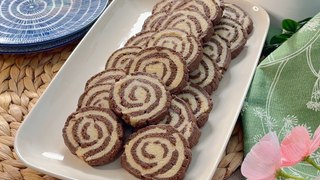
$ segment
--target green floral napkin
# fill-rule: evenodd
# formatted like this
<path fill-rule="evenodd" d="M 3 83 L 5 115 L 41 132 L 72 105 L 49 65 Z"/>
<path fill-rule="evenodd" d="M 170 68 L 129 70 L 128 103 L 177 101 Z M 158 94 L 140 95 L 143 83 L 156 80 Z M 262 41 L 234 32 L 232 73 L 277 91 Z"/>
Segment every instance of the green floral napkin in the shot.
<path fill-rule="evenodd" d="M 312 19 L 298 32 L 261 62 L 256 71 L 253 81 L 242 110 L 242 118 L 244 130 L 244 140 L 245 152 L 247 153 L 253 145 L 257 143 L 264 135 L 271 131 L 275 131 L 281 141 L 293 127 L 300 125 L 307 127 L 311 134 L 320 125 L 320 13 Z M 315 177 L 320 175 L 320 171 L 316 170 L 308 164 L 302 163 L 293 167 L 285 168 L 286 172 L 291 174 L 309 179 L 315 179 Z M 312 156 L 319 165 L 320 163 L 320 151 L 316 151 Z"/>

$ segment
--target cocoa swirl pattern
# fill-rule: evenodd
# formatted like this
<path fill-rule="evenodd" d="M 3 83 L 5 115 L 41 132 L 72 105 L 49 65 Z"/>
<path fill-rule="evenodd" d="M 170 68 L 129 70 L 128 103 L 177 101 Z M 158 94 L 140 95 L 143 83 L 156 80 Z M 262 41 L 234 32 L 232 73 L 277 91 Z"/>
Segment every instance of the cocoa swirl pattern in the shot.
<path fill-rule="evenodd" d="M 182 99 L 189 104 L 197 120 L 197 124 L 200 128 L 204 126 L 208 119 L 209 114 L 212 109 L 213 105 L 211 98 L 207 92 L 199 86 L 193 83 L 188 83 L 188 84 L 177 96 Z"/>
<path fill-rule="evenodd" d="M 223 16 L 221 19 L 219 24 L 218 25 L 214 27 L 215 33 L 221 37 L 223 39 L 230 44 L 231 53 L 231 57 L 232 59 L 239 55 L 241 51 L 245 45 L 247 41 L 247 36 L 248 36 L 246 32 L 242 27 L 240 23 L 228 17 Z"/>
<path fill-rule="evenodd" d="M 178 96 L 173 96 L 170 108 L 169 109 L 169 113 L 166 117 L 161 123 L 168 124 L 170 125 L 180 132 L 185 138 L 188 142 L 191 149 L 193 147 L 197 144 L 201 134 L 201 132 L 196 123 L 196 119 L 194 116 L 190 106 L 185 101 L 180 98 L 176 97 Z"/>
<path fill-rule="evenodd" d="M 143 32 L 148 31 L 156 31 L 162 29 L 163 29 L 162 23 L 164 23 L 162 22 L 166 19 L 167 13 L 165 12 L 160 12 L 153 14 L 146 19 L 143 25 L 142 30 Z"/>
<path fill-rule="evenodd" d="M 191 70 L 195 69 L 199 64 L 201 60 L 202 56 L 202 46 L 199 40 L 195 37 L 191 35 L 189 35 L 185 32 L 177 29 L 165 29 L 167 30 L 162 30 L 152 35 L 148 43 L 147 47 L 152 47 L 156 46 L 165 47 L 174 50 L 182 55 L 182 56 L 186 62 L 188 69 Z"/>
<path fill-rule="evenodd" d="M 163 125 L 154 125 L 141 129 L 137 132 L 131 135 L 129 142 L 125 145 L 125 149 L 123 154 L 121 157 L 121 163 L 122 167 L 135 176 L 142 179 L 183 179 L 185 173 L 189 166 L 191 159 L 191 150 L 189 149 L 187 141 L 185 139 L 179 132 L 169 125 Z"/>
<path fill-rule="evenodd" d="M 176 9 L 178 9 L 178 7 L 180 7 L 190 1 L 192 0 L 163 0 L 159 2 L 153 7 L 152 14 L 154 14 L 160 12 L 171 12 Z"/>
<path fill-rule="evenodd" d="M 131 69 L 130 67 L 130 72 L 144 72 L 155 75 L 167 86 L 169 91 L 173 93 L 177 92 L 184 87 L 187 82 L 188 78 L 188 70 L 185 62 L 182 56 L 178 53 L 173 50 L 167 48 L 161 47 L 152 47 L 141 51 L 137 56 L 132 64 Z"/>
<path fill-rule="evenodd" d="M 198 85 L 204 89 L 207 93 L 211 94 L 217 89 L 222 76 L 218 69 L 217 65 L 211 58 L 206 55 L 204 55 L 202 60 L 198 68 L 190 73 L 190 82 L 191 82 Z"/>
<path fill-rule="evenodd" d="M 225 9 L 223 13 L 224 16 L 229 17 L 239 22 L 247 32 L 247 34 L 250 34 L 252 32 L 253 28 L 253 24 L 252 20 L 248 14 L 241 8 L 238 6 L 234 4 L 226 3 L 225 5 Z"/>
<path fill-rule="evenodd" d="M 90 107 L 86 107 L 80 109 L 69 116 L 67 120 L 63 129 L 63 135 L 64 141 L 67 146 L 72 153 L 76 155 L 90 165 L 94 166 L 101 165 L 108 163 L 112 161 L 116 158 L 122 147 L 123 131 L 122 126 L 117 122 L 117 118 L 111 110 L 102 108 Z"/>
<path fill-rule="evenodd" d="M 231 52 L 228 43 L 219 36 L 215 34 L 210 39 L 210 40 L 203 44 L 203 51 L 204 55 L 206 55 L 216 62 L 217 65 L 219 70 L 222 74 L 227 70 L 230 64 L 231 60 Z"/>
<path fill-rule="evenodd" d="M 130 67 L 133 61 L 133 60 L 136 56 L 141 50 L 143 48 L 139 47 L 125 47 L 120 49 L 119 49 L 112 54 L 107 61 L 105 68 L 108 69 L 112 68 L 116 68 L 121 69 L 127 71 Z"/>
<path fill-rule="evenodd" d="M 121 69 L 118 69 L 112 68 L 103 71 L 91 77 L 87 82 L 85 88 L 86 90 L 93 86 L 97 85 L 98 84 L 107 84 L 114 83 L 125 76 L 126 76 L 126 72 Z"/>
<path fill-rule="evenodd" d="M 141 72 L 137 72 L 129 75 L 114 84 L 111 93 L 111 106 L 114 111 L 123 118 L 126 123 L 134 127 L 139 128 L 150 124 L 154 124 L 159 122 L 168 111 L 170 105 L 171 97 L 170 93 L 166 89 L 164 84 L 155 76 L 147 73 Z"/>
<path fill-rule="evenodd" d="M 146 48 L 148 42 L 150 37 L 156 32 L 153 31 L 143 31 L 145 32 L 141 32 L 132 37 L 126 42 L 125 47 L 133 46 L 137 47 Z"/>
<path fill-rule="evenodd" d="M 80 97 L 78 103 L 78 108 L 89 106 L 97 107 L 108 108 L 110 107 L 109 103 L 110 95 L 110 91 L 114 83 L 107 83 L 105 84 L 97 84 L 92 86 L 85 91 Z"/>

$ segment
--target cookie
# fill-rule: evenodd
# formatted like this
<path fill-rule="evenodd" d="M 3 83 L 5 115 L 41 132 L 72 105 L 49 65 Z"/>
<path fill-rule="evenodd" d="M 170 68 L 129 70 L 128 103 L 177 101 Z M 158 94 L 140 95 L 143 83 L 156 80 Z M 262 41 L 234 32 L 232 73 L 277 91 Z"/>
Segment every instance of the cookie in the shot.
<path fill-rule="evenodd" d="M 114 83 L 107 83 L 105 84 L 98 84 L 94 85 L 87 89 L 85 91 L 80 97 L 78 101 L 78 109 L 81 108 L 89 106 L 105 108 L 109 108 L 110 107 L 109 103 L 110 95 L 110 91 Z"/>
<path fill-rule="evenodd" d="M 131 135 L 129 142 L 124 146 L 124 152 L 121 157 L 121 164 L 123 168 L 136 177 L 142 179 L 166 179 L 170 180 L 179 179 L 183 179 L 191 161 L 192 157 L 191 150 L 189 149 L 187 141 L 185 139 L 179 132 L 169 125 L 154 125 L 143 128 Z"/>
<path fill-rule="evenodd" d="M 121 69 L 120 69 L 110 68 L 112 69 L 105 70 L 91 77 L 86 83 L 85 90 L 89 89 L 89 88 L 98 84 L 108 84 L 113 83 L 117 81 L 125 76 L 126 76 L 126 72 Z"/>
<path fill-rule="evenodd" d="M 142 49 L 141 47 L 124 47 L 120 49 L 119 49 L 112 54 L 107 61 L 105 68 L 106 69 L 114 68 L 121 69 L 127 71 L 130 67 L 133 61 L 133 60 L 136 56 Z"/>
<path fill-rule="evenodd" d="M 226 72 L 231 62 L 231 51 L 229 47 L 228 43 L 219 36 L 215 34 L 210 39 L 210 40 L 203 44 L 203 51 L 204 55 L 206 55 L 216 62 L 217 65 L 220 73 L 224 74 L 225 70 Z"/>
<path fill-rule="evenodd" d="M 141 127 L 160 122 L 167 113 L 170 105 L 171 100 L 171 96 L 169 92 L 166 88 L 164 84 L 155 76 L 147 73 L 141 72 L 137 72 L 129 75 L 119 81 L 115 83 L 111 91 L 111 97 L 110 101 L 112 109 L 117 114 L 123 118 L 126 123 L 136 128 L 141 128 Z"/>
<path fill-rule="evenodd" d="M 64 126 L 63 131 L 63 138 L 66 145 L 71 152 L 87 163 L 92 166 L 103 165 L 111 162 L 117 158 L 120 151 L 121 151 L 123 142 L 123 129 L 120 123 L 118 123 L 116 115 L 109 109 L 100 108 L 92 107 L 86 107 L 78 110 L 70 115 L 67 120 Z"/>
<path fill-rule="evenodd" d="M 213 30 L 211 21 L 197 9 L 190 9 L 186 10 L 176 10 L 172 12 L 168 13 L 160 12 L 152 15 L 146 20 L 144 25 L 143 28 L 144 31 L 155 31 L 173 28 L 182 30 L 186 32 L 191 35 L 193 35 L 199 39 L 199 40 L 203 40 L 205 41 L 212 36 Z"/>
<path fill-rule="evenodd" d="M 246 31 L 248 35 L 249 34 L 252 32 L 253 28 L 253 22 L 249 15 L 248 15 L 246 11 L 245 11 L 241 8 L 238 6 L 234 4 L 229 3 L 225 3 L 225 9 L 223 13 L 224 16 L 229 17 L 235 20 L 241 24 Z"/>
<path fill-rule="evenodd" d="M 153 31 L 146 31 L 138 33 L 129 39 L 124 46 L 126 47 L 133 46 L 137 47 L 146 48 L 148 42 L 150 37 L 156 32 Z"/>
<path fill-rule="evenodd" d="M 243 29 L 241 24 L 235 20 L 228 17 L 223 16 L 221 19 L 219 24 L 214 27 L 215 33 L 221 37 L 223 39 L 230 44 L 231 54 L 231 58 L 233 59 L 240 54 L 240 53 L 244 47 L 247 41 L 247 32 Z"/>
<path fill-rule="evenodd" d="M 171 103 L 171 106 L 170 106 L 168 115 L 166 117 L 161 123 L 168 124 L 170 125 L 180 132 L 185 138 L 188 142 L 191 149 L 193 147 L 198 143 L 201 133 L 201 132 L 197 125 L 196 120 L 194 116 L 190 106 L 185 101 L 180 98 L 176 97 L 178 96 L 173 96 Z"/>
<path fill-rule="evenodd" d="M 192 70 L 197 68 L 202 58 L 203 53 L 202 46 L 200 42 L 195 36 L 189 35 L 185 32 L 178 29 L 165 29 L 167 30 L 162 30 L 152 35 L 149 41 L 147 46 L 152 47 L 156 46 L 165 47 L 174 50 L 182 55 L 182 56 L 186 62 L 187 66 L 189 70 Z"/>
<path fill-rule="evenodd" d="M 182 99 L 189 104 L 197 121 L 197 124 L 200 128 L 204 126 L 208 119 L 210 111 L 212 110 L 213 104 L 211 98 L 207 92 L 199 86 L 193 83 L 188 83 L 188 84 L 177 96 Z"/>
<path fill-rule="evenodd" d="M 161 1 L 155 5 L 152 11 L 153 13 L 162 12 L 168 12 L 166 13 L 172 12 L 178 10 L 186 10 L 184 9 L 196 10 L 203 14 L 204 15 L 213 23 L 217 23 L 221 17 L 222 15 L 222 10 L 217 3 L 213 0 L 163 0 Z"/>
<path fill-rule="evenodd" d="M 212 94 L 218 87 L 220 81 L 222 77 L 221 73 L 220 73 L 217 65 L 211 58 L 206 55 L 204 55 L 202 61 L 201 61 L 199 66 L 196 70 L 192 71 L 189 75 L 190 79 L 190 83 L 191 82 L 198 85 L 204 89 L 208 94 Z"/>
<path fill-rule="evenodd" d="M 144 72 L 155 75 L 167 86 L 168 90 L 172 93 L 179 92 L 186 84 L 188 80 L 188 70 L 185 62 L 182 56 L 178 53 L 171 49 L 166 48 L 162 47 L 151 47 L 141 51 L 137 56 L 131 66 L 130 72 Z"/>

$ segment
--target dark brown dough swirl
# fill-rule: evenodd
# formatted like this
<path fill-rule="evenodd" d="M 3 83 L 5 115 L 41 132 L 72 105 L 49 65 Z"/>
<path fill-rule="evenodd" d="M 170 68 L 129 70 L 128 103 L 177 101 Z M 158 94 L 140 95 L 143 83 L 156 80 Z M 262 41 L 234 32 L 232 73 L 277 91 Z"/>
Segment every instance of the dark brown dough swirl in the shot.
<path fill-rule="evenodd" d="M 191 109 L 190 105 L 180 98 L 176 97 L 178 96 L 173 96 L 170 108 L 169 109 L 169 113 L 166 117 L 161 123 L 168 124 L 170 125 L 180 132 L 185 138 L 188 142 L 191 149 L 193 147 L 198 143 L 201 133 L 201 132 L 197 125 L 196 120 Z"/>
<path fill-rule="evenodd" d="M 122 148 L 123 138 L 123 130 L 122 125 L 118 123 L 116 115 L 112 111 L 108 109 L 92 107 L 86 107 L 78 110 L 70 115 L 67 120 L 63 129 L 63 134 L 64 142 L 71 152 L 90 165 L 95 166 L 99 165 L 103 165 L 115 160 Z"/>
<path fill-rule="evenodd" d="M 231 53 L 231 57 L 232 59 L 239 55 L 242 50 L 244 47 L 247 41 L 247 33 L 243 28 L 241 24 L 235 20 L 228 17 L 223 16 L 221 19 L 219 24 L 214 27 L 215 33 L 221 37 L 223 39 L 230 44 Z"/>
<path fill-rule="evenodd" d="M 203 52 L 202 51 L 202 46 L 200 42 L 195 36 L 189 35 L 185 32 L 177 29 L 165 29 L 167 30 L 162 30 L 152 35 L 148 43 L 147 47 L 152 47 L 156 46 L 165 47 L 174 50 L 182 55 L 182 56 L 186 62 L 188 69 L 191 70 L 197 68 L 201 60 Z"/>
<path fill-rule="evenodd" d="M 130 67 L 133 61 L 133 60 L 136 56 L 141 50 L 141 47 L 124 47 L 120 49 L 119 49 L 112 54 L 107 61 L 105 68 L 108 69 L 112 68 L 116 68 L 124 70 L 128 70 Z"/>
<path fill-rule="evenodd" d="M 114 83 L 125 76 L 126 76 L 126 72 L 124 70 L 120 69 L 111 68 L 103 71 L 91 77 L 87 82 L 85 88 L 87 90 L 93 86 L 97 85 L 98 84 L 110 84 Z"/>
<path fill-rule="evenodd" d="M 126 123 L 134 127 L 139 128 L 151 124 L 155 124 L 159 122 L 166 114 L 170 105 L 171 100 L 171 96 L 169 92 L 166 88 L 164 84 L 155 76 L 147 73 L 141 72 L 137 72 L 129 75 L 114 84 L 111 93 L 111 106 L 115 113 L 122 117 Z"/>
<path fill-rule="evenodd" d="M 215 34 L 210 39 L 210 40 L 203 44 L 203 51 L 204 55 L 206 55 L 216 62 L 217 65 L 219 70 L 222 74 L 227 70 L 230 64 L 231 60 L 231 51 L 229 47 L 228 43 L 219 36 Z"/>
<path fill-rule="evenodd" d="M 198 85 L 204 89 L 204 90 L 210 94 L 212 94 L 218 87 L 220 81 L 222 77 L 221 73 L 219 72 L 217 64 L 209 57 L 206 55 L 204 55 L 202 60 L 199 65 L 198 68 L 190 73 L 190 82 L 191 82 Z"/>
<path fill-rule="evenodd" d="M 143 128 L 138 131 L 130 136 L 129 142 L 125 145 L 124 152 L 121 157 L 121 163 L 122 167 L 132 174 L 138 178 L 143 179 L 157 179 L 166 180 L 183 179 L 188 168 L 192 157 L 191 152 L 185 139 L 179 132 L 169 125 L 161 124 L 163 125 L 154 125 Z"/>
<path fill-rule="evenodd" d="M 163 47 L 152 47 L 143 50 L 139 53 L 132 64 L 131 69 L 130 67 L 130 72 L 144 72 L 155 75 L 167 86 L 169 91 L 172 93 L 178 92 L 180 90 L 186 85 L 188 78 L 188 70 L 185 62 L 182 56 L 178 53 L 171 49 Z"/>
<path fill-rule="evenodd" d="M 210 95 L 203 89 L 199 86 L 195 84 L 191 83 L 188 83 L 188 84 L 177 96 L 187 102 L 190 106 L 197 120 L 197 124 L 200 128 L 204 126 L 208 119 L 210 111 L 212 110 L 213 104 Z"/>
<path fill-rule="evenodd" d="M 97 84 L 92 86 L 86 90 L 85 91 L 80 97 L 78 101 L 78 108 L 81 108 L 89 106 L 105 108 L 110 108 L 109 102 L 110 96 L 110 91 L 114 83 L 108 83 L 104 84 Z"/>

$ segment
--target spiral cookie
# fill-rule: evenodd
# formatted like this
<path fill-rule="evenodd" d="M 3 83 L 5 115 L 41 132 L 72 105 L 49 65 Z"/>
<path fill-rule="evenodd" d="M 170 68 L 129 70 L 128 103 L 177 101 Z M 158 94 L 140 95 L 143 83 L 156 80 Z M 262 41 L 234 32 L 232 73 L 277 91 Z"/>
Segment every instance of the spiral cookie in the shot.
<path fill-rule="evenodd" d="M 110 107 L 109 103 L 110 95 L 110 91 L 114 83 L 108 83 L 104 84 L 98 84 L 94 85 L 87 89 L 85 91 L 80 97 L 78 103 L 78 108 L 89 106 L 97 107 L 108 108 Z"/>
<path fill-rule="evenodd" d="M 235 20 L 240 23 L 247 32 L 247 34 L 250 34 L 252 32 L 253 28 L 253 24 L 252 20 L 248 14 L 241 8 L 238 6 L 234 4 L 226 3 L 225 5 L 225 9 L 223 13 L 224 16 L 229 17 Z"/>
<path fill-rule="evenodd" d="M 168 90 L 172 93 L 177 92 L 183 88 L 186 84 L 188 79 L 188 70 L 185 62 L 182 56 L 178 53 L 173 50 L 167 48 L 161 47 L 152 47 L 141 51 L 137 56 L 137 57 L 132 64 L 130 72 L 144 72 L 155 75 L 167 86 Z"/>
<path fill-rule="evenodd" d="M 178 96 L 173 96 L 170 108 L 169 109 L 169 113 L 166 117 L 161 123 L 169 124 L 170 125 L 180 132 L 185 138 L 188 141 L 190 148 L 196 145 L 197 144 L 201 134 L 201 132 L 196 123 L 196 119 L 194 116 L 190 106 L 185 101 L 180 98 L 176 97 Z"/>
<path fill-rule="evenodd" d="M 133 60 L 136 56 L 141 50 L 141 48 L 139 47 L 126 47 L 119 49 L 112 54 L 107 61 L 105 69 L 115 68 L 122 69 L 126 71 L 129 69 L 133 61 Z"/>
<path fill-rule="evenodd" d="M 114 86 L 111 92 L 111 106 L 114 111 L 123 118 L 126 123 L 134 127 L 139 128 L 150 124 L 154 124 L 159 122 L 166 114 L 170 105 L 171 99 L 171 95 L 166 89 L 164 84 L 155 76 L 147 73 L 141 72 L 137 72 L 129 75 L 114 84 Z"/>
<path fill-rule="evenodd" d="M 197 120 L 197 123 L 198 127 L 203 127 L 207 121 L 208 117 L 213 105 L 212 102 L 211 98 L 207 92 L 199 86 L 195 84 L 191 83 L 188 83 L 188 84 L 177 96 L 187 102 L 190 106 Z"/>
<path fill-rule="evenodd" d="M 172 12 L 177 9 L 183 5 L 187 3 L 192 0 L 163 0 L 159 2 L 153 7 L 152 14 L 153 14 L 161 12 L 168 12 L 166 13 Z"/>
<path fill-rule="evenodd" d="M 159 12 L 154 14 L 153 14 L 146 19 L 143 25 L 142 30 L 143 32 L 148 31 L 155 31 L 159 30 L 164 29 L 163 25 L 163 21 L 166 19 L 167 13 L 165 12 Z"/>
<path fill-rule="evenodd" d="M 175 50 L 176 52 L 180 53 L 186 62 L 188 69 L 191 70 L 196 69 L 199 64 L 201 60 L 202 56 L 202 46 L 199 40 L 195 37 L 191 35 L 189 35 L 185 32 L 177 29 L 167 29 L 158 32 L 151 36 L 147 46 L 152 47 L 157 46 L 164 47 Z"/>
<path fill-rule="evenodd" d="M 117 122 L 117 118 L 111 110 L 102 108 L 90 107 L 86 107 L 78 110 L 70 115 L 67 120 L 63 129 L 63 134 L 64 142 L 71 152 L 90 165 L 94 166 L 101 165 L 111 162 L 115 159 L 122 148 L 123 130 L 122 126 Z"/>
<path fill-rule="evenodd" d="M 121 163 L 122 167 L 132 174 L 138 178 L 143 179 L 166 179 L 170 180 L 177 179 L 183 179 L 184 175 L 188 168 L 191 161 L 192 155 L 187 142 L 183 136 L 179 132 L 169 125 L 162 124 L 164 125 L 154 125 L 143 128 L 138 131 L 130 136 L 130 140 L 125 146 L 125 150 L 121 157 Z"/>
<path fill-rule="evenodd" d="M 231 52 L 227 42 L 224 40 L 219 36 L 215 34 L 210 39 L 210 40 L 203 44 L 203 51 L 204 55 L 206 55 L 216 62 L 217 66 L 218 66 L 219 72 L 223 74 L 228 68 L 231 61 Z"/>
<path fill-rule="evenodd" d="M 93 86 L 97 85 L 98 84 L 104 84 L 113 83 L 117 81 L 127 75 L 126 74 L 122 69 L 118 69 L 112 68 L 111 69 L 105 70 L 91 77 L 87 82 L 85 88 L 86 90 Z"/>
<path fill-rule="evenodd" d="M 217 89 L 222 76 L 218 69 L 217 65 L 211 58 L 206 55 L 204 55 L 202 60 L 198 68 L 190 73 L 190 82 L 191 82 L 198 85 L 204 89 L 204 90 L 210 94 L 214 93 L 212 92 Z"/>
<path fill-rule="evenodd" d="M 246 32 L 242 27 L 241 24 L 236 21 L 235 20 L 228 17 L 223 16 L 221 19 L 219 24 L 218 25 L 214 27 L 215 33 L 225 40 L 230 44 L 231 53 L 231 57 L 232 59 L 239 55 L 245 45 L 247 40 L 247 36 L 248 36 Z"/>
<path fill-rule="evenodd" d="M 141 32 L 132 37 L 126 42 L 125 46 L 127 47 L 132 46 L 144 48 L 146 47 L 150 37 L 156 32 L 153 31 L 143 31 L 145 32 Z"/>

